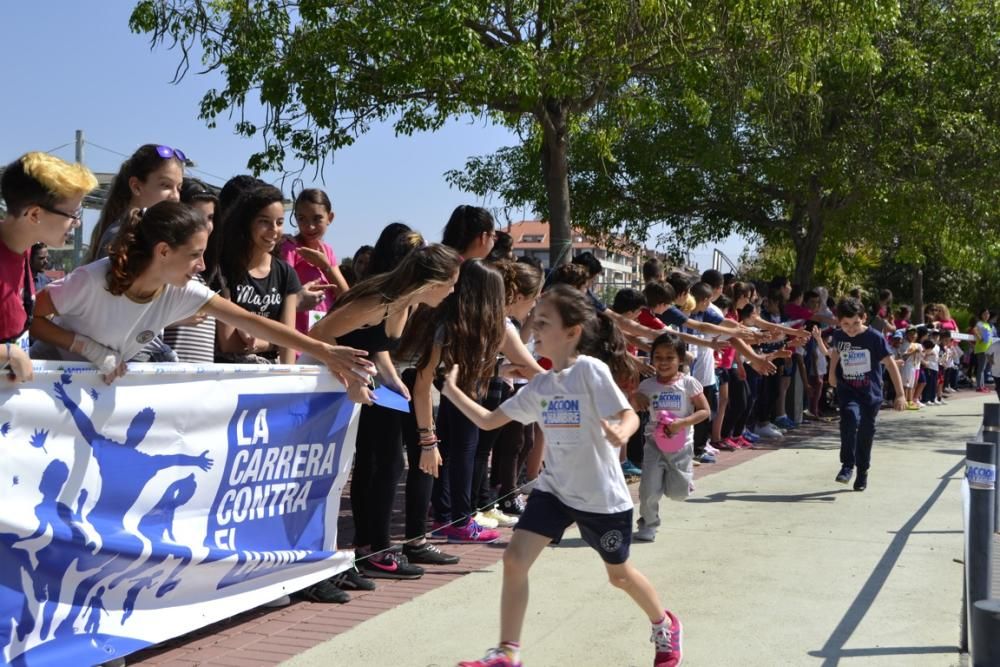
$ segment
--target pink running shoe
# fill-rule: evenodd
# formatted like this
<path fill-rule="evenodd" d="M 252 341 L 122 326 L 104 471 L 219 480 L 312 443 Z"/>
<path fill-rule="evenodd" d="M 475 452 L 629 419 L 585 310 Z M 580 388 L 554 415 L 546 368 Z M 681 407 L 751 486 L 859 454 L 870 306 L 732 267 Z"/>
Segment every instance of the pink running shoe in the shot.
<path fill-rule="evenodd" d="M 656 650 L 654 661 L 654 667 L 679 667 L 682 662 L 682 625 L 679 619 L 669 611 L 665 611 L 665 615 L 669 623 L 658 629 L 654 629 L 650 641 L 654 643 Z"/>
<path fill-rule="evenodd" d="M 500 537 L 500 533 L 496 530 L 484 528 L 471 518 L 465 526 L 449 526 L 441 530 L 441 534 L 444 535 L 449 543 L 491 543 L 497 541 Z"/>
<path fill-rule="evenodd" d="M 459 667 L 522 667 L 522 662 L 513 662 L 506 652 L 499 648 L 493 648 L 481 659 L 473 661 L 463 661 L 459 663 Z"/>
<path fill-rule="evenodd" d="M 738 450 L 744 447 L 738 438 L 728 437 L 724 441 L 734 449 L 732 450 Z"/>

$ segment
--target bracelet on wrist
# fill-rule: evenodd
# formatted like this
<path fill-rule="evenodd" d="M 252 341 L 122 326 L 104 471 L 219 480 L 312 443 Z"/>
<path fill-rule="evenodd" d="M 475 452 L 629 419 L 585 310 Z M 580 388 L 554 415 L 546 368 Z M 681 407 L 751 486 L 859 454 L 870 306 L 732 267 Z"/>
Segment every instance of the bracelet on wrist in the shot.
<path fill-rule="evenodd" d="M 427 451 L 438 448 L 438 442 L 433 442 L 435 443 L 427 444 L 422 444 L 421 446 L 421 450 L 423 451 Z"/>

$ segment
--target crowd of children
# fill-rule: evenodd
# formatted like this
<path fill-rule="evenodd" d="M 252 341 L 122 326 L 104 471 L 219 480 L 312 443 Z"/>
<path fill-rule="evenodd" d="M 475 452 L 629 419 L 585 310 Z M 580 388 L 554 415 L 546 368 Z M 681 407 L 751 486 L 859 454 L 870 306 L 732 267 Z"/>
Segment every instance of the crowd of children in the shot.
<path fill-rule="evenodd" d="M 335 215 L 329 198 L 322 190 L 303 190 L 292 205 L 297 231 L 287 234 L 283 192 L 250 176 L 233 177 L 217 196 L 199 181 L 184 177 L 184 152 L 150 143 L 124 162 L 114 182 L 91 243 L 91 261 L 54 283 L 38 282 L 42 244 L 59 246 L 80 220 L 82 198 L 97 185 L 89 171 L 42 153 L 29 153 L 7 166 L 0 184 L 8 213 L 0 228 L 0 359 L 13 381 L 31 380 L 31 358 L 90 360 L 109 383 L 127 372 L 129 361 L 248 363 L 323 363 L 341 379 L 361 409 L 350 493 L 357 567 L 300 592 L 314 602 L 347 602 L 350 590 L 372 589 L 377 578 L 418 579 L 428 566 L 454 564 L 459 558 L 440 550 L 440 543 L 487 543 L 501 539 L 496 527 L 516 527 L 504 556 L 500 643 L 482 659 L 461 664 L 476 667 L 519 665 L 521 631 L 528 601 L 528 573 L 535 558 L 573 522 L 605 563 L 610 582 L 631 596 L 651 622 L 656 666 L 677 666 L 682 660 L 681 621 L 664 607 L 651 583 L 628 562 L 631 542 L 655 540 L 662 496 L 681 501 L 694 492 L 694 466 L 714 463 L 721 454 L 779 438 L 802 422 L 840 414 L 842 447 L 837 481 L 865 490 L 877 413 L 886 400 L 899 410 L 938 405 L 959 387 L 963 358 L 954 321 L 943 304 L 928 308 L 926 324 L 912 325 L 905 307 L 894 313 L 886 290 L 870 312 L 851 295 L 835 301 L 821 288 L 804 291 L 780 276 L 761 286 L 710 269 L 694 279 L 678 271 L 665 276 L 658 259 L 645 262 L 643 290 L 621 289 L 608 308 L 592 290 L 603 266 L 588 252 L 544 275 L 537 261 L 513 258 L 509 236 L 499 232 L 486 209 L 459 205 L 445 226 L 440 244 L 427 242 L 403 223 L 392 223 L 345 268 L 323 238 Z M 989 357 L 1000 367 L 1000 346 L 987 309 L 978 314 L 971 359 L 977 390 L 985 390 Z M 371 375 L 410 401 L 409 414 L 374 406 L 369 381 Z M 406 470 L 404 544 L 393 548 L 389 528 L 396 489 Z M 639 475 L 639 518 L 635 524 L 627 477 Z M 799 404 L 792 398 L 796 376 L 804 389 Z"/>

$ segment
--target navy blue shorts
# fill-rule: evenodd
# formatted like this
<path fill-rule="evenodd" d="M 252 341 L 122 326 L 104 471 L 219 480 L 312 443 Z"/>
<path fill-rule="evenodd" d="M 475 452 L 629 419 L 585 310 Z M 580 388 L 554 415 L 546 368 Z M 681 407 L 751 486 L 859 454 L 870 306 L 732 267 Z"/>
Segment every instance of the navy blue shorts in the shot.
<path fill-rule="evenodd" d="M 596 551 L 607 564 L 622 564 L 628 559 L 631 540 L 633 509 L 617 513 L 606 514 L 581 511 L 568 506 L 554 495 L 543 491 L 533 490 L 529 496 L 525 509 L 514 529 L 525 530 L 551 539 L 554 544 L 559 544 L 565 530 L 575 522 L 578 526 L 583 540 Z"/>

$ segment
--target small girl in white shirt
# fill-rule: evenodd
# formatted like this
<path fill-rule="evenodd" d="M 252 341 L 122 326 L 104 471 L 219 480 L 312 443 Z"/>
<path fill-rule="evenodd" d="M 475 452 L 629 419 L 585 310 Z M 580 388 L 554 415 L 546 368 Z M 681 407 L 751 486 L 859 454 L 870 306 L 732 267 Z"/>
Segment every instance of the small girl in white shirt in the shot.
<path fill-rule="evenodd" d="M 652 343 L 650 354 L 656 375 L 645 380 L 640 384 L 634 398 L 637 407 L 647 407 L 651 415 L 646 428 L 642 473 L 639 486 L 640 512 L 637 531 L 632 534 L 637 541 L 654 541 L 659 523 L 659 501 L 664 494 L 673 500 L 685 500 L 693 489 L 693 426 L 709 418 L 710 410 L 701 382 L 679 370 L 686 351 L 686 345 L 675 333 L 664 333 Z"/>

